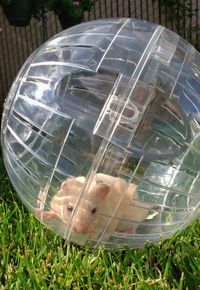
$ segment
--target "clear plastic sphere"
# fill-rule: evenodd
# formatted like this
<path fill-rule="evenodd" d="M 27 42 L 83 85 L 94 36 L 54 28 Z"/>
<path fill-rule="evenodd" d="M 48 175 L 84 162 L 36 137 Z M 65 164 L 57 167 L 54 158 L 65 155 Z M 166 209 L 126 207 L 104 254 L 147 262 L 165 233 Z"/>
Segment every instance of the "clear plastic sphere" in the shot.
<path fill-rule="evenodd" d="M 125 244 L 131 247 L 142 247 L 147 239 L 153 242 L 160 240 L 160 235 L 165 239 L 186 226 L 199 215 L 200 207 L 200 55 L 193 47 L 176 34 L 159 25 L 132 19 L 104 19 L 80 24 L 58 34 L 36 50 L 27 60 L 16 79 L 6 100 L 2 123 L 2 147 L 6 167 L 13 186 L 23 202 L 41 222 L 64 238 L 82 245 L 88 242 L 92 246 L 121 247 Z"/>

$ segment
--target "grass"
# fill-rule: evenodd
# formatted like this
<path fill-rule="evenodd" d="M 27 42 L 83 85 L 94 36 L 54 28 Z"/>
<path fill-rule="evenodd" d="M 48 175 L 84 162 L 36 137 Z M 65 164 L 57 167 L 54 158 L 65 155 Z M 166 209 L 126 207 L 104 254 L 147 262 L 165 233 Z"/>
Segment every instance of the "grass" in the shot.
<path fill-rule="evenodd" d="M 0 289 L 27 289 L 108 289 L 140 289 L 144 290 L 153 289 L 191 289 L 193 290 L 200 289 L 200 220 L 196 221 L 187 229 L 183 232 L 164 242 L 160 242 L 154 245 L 147 243 L 144 249 L 137 250 L 125 248 L 121 251 L 117 250 L 107 250 L 103 249 L 91 250 L 86 246 L 82 248 L 68 243 L 43 227 L 24 207 L 18 199 L 9 181 L 2 161 L 0 161 L 0 176 L 1 180 L 0 185 Z"/>

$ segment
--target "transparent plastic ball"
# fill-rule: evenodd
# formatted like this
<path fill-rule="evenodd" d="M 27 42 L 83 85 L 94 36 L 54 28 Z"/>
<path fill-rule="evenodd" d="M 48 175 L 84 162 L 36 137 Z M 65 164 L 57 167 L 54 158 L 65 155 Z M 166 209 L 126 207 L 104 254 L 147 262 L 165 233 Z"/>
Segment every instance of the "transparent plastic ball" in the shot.
<path fill-rule="evenodd" d="M 147 239 L 155 243 L 161 236 L 166 239 L 179 229 L 184 228 L 199 216 L 200 208 L 200 55 L 192 46 L 176 34 L 161 26 L 143 21 L 131 19 L 105 19 L 80 24 L 58 34 L 40 47 L 29 57 L 19 73 L 6 100 L 2 123 L 2 146 L 5 163 L 11 182 L 22 201 L 27 207 L 42 223 L 67 240 L 83 245 L 88 242 L 92 247 L 103 246 L 110 248 L 121 247 L 125 244 L 131 247 L 142 247 Z"/>

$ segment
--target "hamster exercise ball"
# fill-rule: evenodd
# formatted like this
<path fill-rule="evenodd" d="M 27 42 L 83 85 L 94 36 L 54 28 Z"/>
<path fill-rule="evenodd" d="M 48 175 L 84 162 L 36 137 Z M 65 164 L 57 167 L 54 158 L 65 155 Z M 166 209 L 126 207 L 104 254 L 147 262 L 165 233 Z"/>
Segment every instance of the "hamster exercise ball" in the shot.
<path fill-rule="evenodd" d="M 64 238 L 82 245 L 89 243 L 93 248 L 102 245 L 109 248 L 121 247 L 125 244 L 131 247 L 142 247 L 147 239 L 155 243 L 161 236 L 166 239 L 179 229 L 183 229 L 192 221 L 198 217 L 200 210 L 200 55 L 192 46 L 176 34 L 161 26 L 143 21 L 124 19 L 106 19 L 83 23 L 61 32 L 37 49 L 28 59 L 19 73 L 6 100 L 2 123 L 2 147 L 5 164 L 11 181 L 16 191 L 27 208 L 45 225 Z"/>

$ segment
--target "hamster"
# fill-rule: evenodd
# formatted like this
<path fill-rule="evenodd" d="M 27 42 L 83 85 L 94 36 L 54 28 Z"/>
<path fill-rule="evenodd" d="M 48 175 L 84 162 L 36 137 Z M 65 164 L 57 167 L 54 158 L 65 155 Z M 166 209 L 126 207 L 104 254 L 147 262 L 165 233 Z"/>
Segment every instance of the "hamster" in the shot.
<path fill-rule="evenodd" d="M 43 199 L 43 192 L 40 192 L 38 205 L 40 205 L 35 211 L 36 215 L 40 218 L 52 220 L 52 219 L 59 218 L 64 223 L 68 225 L 71 220 L 72 233 L 87 234 L 91 237 L 99 237 L 101 234 L 103 239 L 108 239 L 113 232 L 119 232 L 129 234 L 135 234 L 138 225 L 130 222 L 142 222 L 148 215 L 150 206 L 145 205 L 137 200 L 138 196 L 137 195 L 136 185 L 132 183 L 128 185 L 123 179 L 100 173 L 97 173 L 88 191 L 84 196 L 84 200 L 79 197 L 83 189 L 85 181 L 85 177 L 71 177 L 62 183 L 60 189 L 51 200 L 49 211 L 42 211 L 41 206 Z M 75 210 L 78 202 L 81 199 L 77 210 Z"/>

